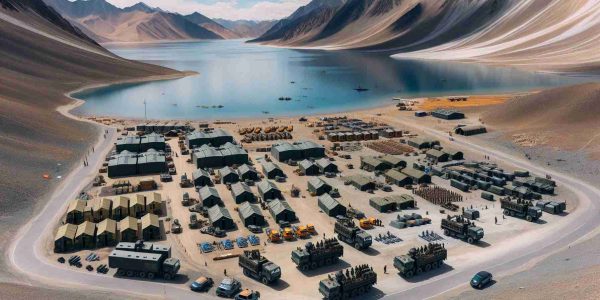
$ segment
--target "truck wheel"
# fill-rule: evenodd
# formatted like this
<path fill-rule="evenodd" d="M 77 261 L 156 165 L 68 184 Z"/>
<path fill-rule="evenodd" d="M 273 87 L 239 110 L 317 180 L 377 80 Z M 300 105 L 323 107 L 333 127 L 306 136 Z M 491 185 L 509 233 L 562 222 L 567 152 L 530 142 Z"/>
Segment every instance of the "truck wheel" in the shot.
<path fill-rule="evenodd" d="M 344 293 L 342 297 L 342 299 L 349 299 L 350 298 L 350 294 L 348 293 Z"/>
<path fill-rule="evenodd" d="M 504 215 L 509 216 L 510 214 L 511 213 L 507 210 L 505 210 L 503 211 Z"/>
<path fill-rule="evenodd" d="M 474 243 L 474 239 L 471 237 L 470 236 L 467 240 L 467 241 L 469 244 L 473 244 Z"/>
<path fill-rule="evenodd" d="M 165 280 L 171 280 L 172 278 L 171 274 L 167 273 L 165 273 L 163 277 L 164 277 Z"/>
<path fill-rule="evenodd" d="M 153 273 L 148 273 L 147 275 L 148 279 L 152 280 L 153 278 L 154 280 L 155 274 Z"/>
<path fill-rule="evenodd" d="M 307 264 L 303 265 L 302 264 L 301 270 L 304 271 L 308 271 L 309 269 L 309 265 Z"/>
<path fill-rule="evenodd" d="M 356 248 L 354 249 L 360 250 L 361 248 L 359 243 L 355 243 L 354 247 Z"/>
<path fill-rule="evenodd" d="M 332 263 L 332 261 L 329 257 L 327 260 L 326 258 L 325 264 L 327 265 L 331 265 Z"/>
<path fill-rule="evenodd" d="M 511 211 L 510 212 L 510 216 L 513 217 L 515 216 L 515 212 Z"/>
<path fill-rule="evenodd" d="M 269 282 L 267 278 L 263 276 L 261 279 L 261 282 L 265 285 L 267 285 Z"/>
<path fill-rule="evenodd" d="M 358 289 L 358 293 L 359 295 L 365 293 L 365 287 L 361 287 Z"/>
<path fill-rule="evenodd" d="M 146 277 L 146 273 L 145 272 L 141 272 L 137 275 L 141 278 L 145 278 Z"/>
<path fill-rule="evenodd" d="M 243 269 L 243 274 L 248 277 L 250 277 L 250 273 L 247 269 Z"/>
<path fill-rule="evenodd" d="M 126 272 L 122 270 L 118 270 L 116 274 L 117 276 L 122 277 L 126 275 Z"/>
<path fill-rule="evenodd" d="M 127 277 L 133 277 L 134 276 L 134 272 L 132 271 L 127 271 L 126 274 Z"/>
<path fill-rule="evenodd" d="M 417 268 L 416 273 L 418 275 L 422 273 L 422 269 L 421 268 Z"/>
<path fill-rule="evenodd" d="M 322 260 L 320 260 L 318 264 L 319 266 L 320 267 L 324 265 L 326 263 Z"/>
<path fill-rule="evenodd" d="M 407 271 L 404 276 L 407 278 L 411 278 L 413 276 L 413 272 L 411 271 Z"/>
<path fill-rule="evenodd" d="M 532 217 L 528 215 L 527 217 L 526 215 L 526 220 L 530 222 L 534 221 L 533 220 L 533 218 Z"/>
<path fill-rule="evenodd" d="M 444 235 L 449 236 L 450 234 L 449 230 L 445 229 L 444 231 Z"/>
<path fill-rule="evenodd" d="M 424 271 L 426 272 L 430 271 L 432 267 L 431 264 L 427 264 L 426 266 L 425 264 Z"/>
<path fill-rule="evenodd" d="M 312 262 L 311 265 L 311 269 L 316 269 L 317 267 L 317 263 L 316 262 Z"/>

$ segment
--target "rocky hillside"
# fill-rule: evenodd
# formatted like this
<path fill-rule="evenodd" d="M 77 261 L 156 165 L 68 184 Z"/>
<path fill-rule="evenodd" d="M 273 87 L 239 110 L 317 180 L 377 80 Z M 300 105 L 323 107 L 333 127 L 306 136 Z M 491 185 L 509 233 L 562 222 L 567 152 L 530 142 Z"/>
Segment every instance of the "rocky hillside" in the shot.
<path fill-rule="evenodd" d="M 218 23 L 237 34 L 241 38 L 256 38 L 266 33 L 274 24 L 279 22 L 274 20 L 270 21 L 239 20 L 234 21 L 221 19 L 215 19 L 214 21 Z"/>
<path fill-rule="evenodd" d="M 311 47 L 327 49 L 348 49 L 383 50 L 396 52 L 398 57 L 411 58 L 473 60 L 499 64 L 516 65 L 528 68 L 565 71 L 571 70 L 580 71 L 599 68 L 600 54 L 596 45 L 600 44 L 600 0 L 565 1 L 561 0 L 340 0 L 314 0 L 274 26 L 266 33 L 253 41 L 273 45 L 295 47 Z"/>
<path fill-rule="evenodd" d="M 197 13 L 187 16 L 174 13 L 166 12 L 158 8 L 153 8 L 141 3 L 122 9 L 112 5 L 104 0 L 77 0 L 73 2 L 66 0 L 45 0 L 47 4 L 53 7 L 61 14 L 84 32 L 100 42 L 143 42 L 165 40 L 211 39 L 237 38 L 235 34 L 217 23 Z"/>

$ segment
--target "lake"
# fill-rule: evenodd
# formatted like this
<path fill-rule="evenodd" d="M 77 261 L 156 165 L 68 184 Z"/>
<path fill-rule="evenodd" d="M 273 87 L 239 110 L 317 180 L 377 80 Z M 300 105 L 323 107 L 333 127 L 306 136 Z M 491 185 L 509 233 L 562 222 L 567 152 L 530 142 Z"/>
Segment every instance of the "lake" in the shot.
<path fill-rule="evenodd" d="M 244 43 L 240 40 L 182 42 L 128 45 L 108 45 L 109 50 L 125 58 L 143 61 L 179 70 L 197 71 L 199 75 L 174 80 L 116 85 L 73 95 L 87 102 L 75 110 L 76 114 L 141 118 L 156 119 L 223 119 L 240 117 L 305 115 L 313 113 L 330 113 L 377 106 L 392 103 L 392 97 L 412 97 L 495 93 L 521 91 L 571 84 L 590 80 L 590 78 L 528 72 L 510 68 L 493 67 L 477 64 L 431 61 L 397 60 L 390 58 L 390 54 L 341 51 L 300 50 L 276 48 Z M 369 90 L 360 92 L 354 90 L 359 86 Z M 290 101 L 280 101 L 279 97 L 290 98 Z"/>

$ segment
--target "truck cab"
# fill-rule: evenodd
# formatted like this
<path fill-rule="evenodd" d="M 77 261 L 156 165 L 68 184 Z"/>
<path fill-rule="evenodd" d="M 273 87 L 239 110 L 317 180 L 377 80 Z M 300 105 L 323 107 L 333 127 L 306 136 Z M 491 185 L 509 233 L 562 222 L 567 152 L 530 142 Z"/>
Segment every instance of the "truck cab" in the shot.
<path fill-rule="evenodd" d="M 338 283 L 332 280 L 326 279 L 325 280 L 321 280 L 319 284 L 319 292 L 322 294 L 324 299 L 337 299 L 341 298 L 342 294 L 341 287 Z"/>
<path fill-rule="evenodd" d="M 411 277 L 412 275 L 412 271 L 414 268 L 414 264 L 415 262 L 410 256 L 406 255 L 402 255 L 400 256 L 396 256 L 394 259 L 394 267 L 399 270 L 400 274 L 404 276 L 406 273 L 406 277 Z"/>
<path fill-rule="evenodd" d="M 357 244 L 358 245 L 359 245 L 358 249 L 365 249 L 371 246 L 372 244 L 372 236 L 366 232 L 365 231 L 361 231 L 357 233 L 355 243 L 355 248 Z"/>
<path fill-rule="evenodd" d="M 291 260 L 297 265 L 306 265 L 310 263 L 310 255 L 306 250 L 302 249 L 297 249 L 292 251 Z"/>
<path fill-rule="evenodd" d="M 276 281 L 277 280 L 281 277 L 281 268 L 277 265 L 273 263 L 266 263 L 263 267 L 264 270 L 263 275 L 266 279 L 268 281 L 267 283 Z M 265 282 L 262 283 L 266 284 Z"/>
<path fill-rule="evenodd" d="M 528 209 L 526 219 L 531 222 L 532 221 L 539 219 L 542 215 L 542 209 L 536 206 L 529 206 Z"/>
<path fill-rule="evenodd" d="M 476 226 L 472 226 L 468 228 L 468 236 L 474 240 L 477 241 L 481 240 L 484 236 L 484 230 L 480 227 Z"/>
<path fill-rule="evenodd" d="M 173 278 L 178 272 L 180 268 L 180 263 L 179 259 L 173 258 L 167 258 L 163 263 L 163 270 L 164 274 L 163 277 L 168 280 Z"/>

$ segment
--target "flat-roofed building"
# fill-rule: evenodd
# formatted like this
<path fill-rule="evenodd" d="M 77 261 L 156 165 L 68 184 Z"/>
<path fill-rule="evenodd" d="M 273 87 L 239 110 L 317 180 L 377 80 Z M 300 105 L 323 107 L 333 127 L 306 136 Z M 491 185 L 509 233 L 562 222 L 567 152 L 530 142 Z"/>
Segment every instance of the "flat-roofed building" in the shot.
<path fill-rule="evenodd" d="M 475 125 L 471 126 L 464 126 L 455 128 L 454 132 L 457 134 L 465 136 L 470 136 L 474 135 L 487 133 L 487 131 L 486 127 L 479 125 Z"/>
<path fill-rule="evenodd" d="M 453 120 L 464 119 L 465 117 L 464 113 L 460 112 L 456 110 L 440 109 L 438 109 L 431 112 L 431 115 L 434 117 L 447 120 Z"/>

